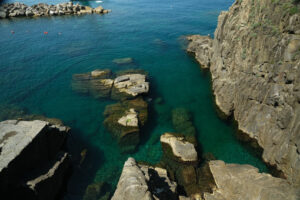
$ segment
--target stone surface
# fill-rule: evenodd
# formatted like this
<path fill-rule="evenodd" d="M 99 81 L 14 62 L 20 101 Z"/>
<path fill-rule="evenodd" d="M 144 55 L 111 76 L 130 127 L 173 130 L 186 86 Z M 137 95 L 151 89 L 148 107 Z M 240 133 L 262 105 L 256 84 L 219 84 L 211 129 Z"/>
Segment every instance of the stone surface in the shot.
<path fill-rule="evenodd" d="M 125 112 L 126 115 L 121 117 L 118 121 L 118 123 L 122 125 L 123 126 L 130 126 L 137 127 L 138 125 L 138 115 L 136 111 L 132 108 L 130 108 L 129 111 Z"/>
<path fill-rule="evenodd" d="M 211 172 L 215 180 L 216 186 L 212 194 L 206 193 L 204 195 L 204 200 L 241 200 L 239 199 L 248 200 L 254 200 L 258 199 L 265 200 L 280 200 L 284 199 L 289 200 L 296 200 L 300 198 L 300 189 L 291 187 L 291 185 L 285 180 L 278 178 L 272 177 L 271 175 L 263 173 L 259 173 L 258 169 L 249 165 L 230 164 L 226 164 L 222 161 L 217 160 L 215 161 L 209 161 L 209 167 Z"/>
<path fill-rule="evenodd" d="M 67 15 L 71 15 L 90 14 L 94 13 L 103 14 L 110 12 L 110 10 L 106 10 L 104 9 L 100 6 L 96 8 L 95 9 L 88 6 L 84 6 L 77 4 L 75 5 L 71 2 L 66 3 L 62 3 L 55 5 L 50 5 L 43 3 L 36 4 L 31 6 L 28 6 L 22 3 L 16 2 L 14 3 L 8 3 L 0 5 L 0 19 L 11 17 L 23 17 L 25 16 L 29 17 L 36 16 L 34 17 L 41 16 L 46 16 Z"/>
<path fill-rule="evenodd" d="M 184 139 L 184 137 L 177 136 L 173 134 L 169 133 L 164 133 L 160 138 L 160 142 L 165 144 L 169 145 L 172 150 L 173 155 L 182 161 L 185 162 L 194 162 L 198 160 L 198 156 L 194 144 L 190 143 Z"/>
<path fill-rule="evenodd" d="M 176 199 L 176 183 L 170 181 L 165 170 L 161 168 L 155 168 L 144 165 L 138 165 L 133 158 L 128 158 L 124 165 L 124 167 L 115 192 L 111 200 L 139 200 L 168 199 L 173 200 L 171 199 Z"/>
<path fill-rule="evenodd" d="M 13 199 L 21 198 L 50 200 L 55 199 L 63 187 L 63 183 L 68 175 L 68 169 L 70 164 L 68 154 L 62 151 L 69 129 L 69 128 L 62 125 L 53 125 L 48 122 L 39 120 L 27 121 L 8 120 L 6 121 L 0 122 L 0 191 L 3 196 L 9 196 Z"/>
<path fill-rule="evenodd" d="M 217 105 L 224 114 L 228 116 L 233 115 L 238 124 L 238 128 L 245 133 L 249 140 L 254 141 L 263 149 L 262 157 L 265 162 L 275 167 L 293 184 L 300 185 L 300 87 L 300 53 L 299 49 L 300 29 L 300 12 L 291 12 L 297 5 L 288 0 L 277 1 L 267 0 L 256 1 L 248 0 L 237 0 L 227 12 L 222 12 L 218 19 L 218 25 L 212 41 L 212 48 L 207 48 L 207 43 L 201 43 L 203 37 L 195 36 L 191 38 L 192 42 L 189 46 L 190 51 L 196 52 L 196 57 L 204 67 L 209 60 L 212 79 L 212 85 Z M 204 53 L 203 57 L 198 55 Z"/>
<path fill-rule="evenodd" d="M 122 75 L 117 77 L 114 81 L 113 89 L 112 90 L 112 98 L 115 99 L 123 99 L 135 97 L 141 94 L 145 94 L 149 92 L 149 82 L 146 82 L 146 76 L 142 74 L 125 74 L 127 75 Z"/>
<path fill-rule="evenodd" d="M 211 63 L 212 51 L 212 40 L 209 36 L 191 35 L 193 36 L 189 36 L 186 38 L 190 41 L 194 41 L 188 45 L 187 51 L 195 54 L 195 57 L 196 59 L 200 64 L 203 68 L 209 68 Z"/>

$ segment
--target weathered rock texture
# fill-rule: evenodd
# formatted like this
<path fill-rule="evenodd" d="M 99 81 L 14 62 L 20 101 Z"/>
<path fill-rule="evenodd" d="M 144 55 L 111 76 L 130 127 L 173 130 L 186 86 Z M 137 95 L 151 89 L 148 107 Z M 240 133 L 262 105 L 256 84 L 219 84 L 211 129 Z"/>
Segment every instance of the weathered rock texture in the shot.
<path fill-rule="evenodd" d="M 214 34 L 215 38 L 209 41 L 208 37 L 193 36 L 188 38 L 192 41 L 187 50 L 195 53 L 198 61 L 205 67 L 210 67 L 216 103 L 221 110 L 228 116 L 233 114 L 240 130 L 244 132 L 250 138 L 256 141 L 263 150 L 262 156 L 263 160 L 283 172 L 289 182 L 296 185 L 300 185 L 300 57 L 300 25 L 299 2 L 290 0 L 237 0 L 228 11 L 220 14 L 217 28 Z"/>
<path fill-rule="evenodd" d="M 249 165 L 226 164 L 222 161 L 209 161 L 209 168 L 213 176 L 216 186 L 212 194 L 208 193 L 204 193 L 204 200 L 241 200 L 239 199 L 247 200 L 255 200 L 259 199 L 264 200 L 280 200 L 284 199 L 289 200 L 296 200 L 300 198 L 300 189 L 292 188 L 286 180 L 278 178 L 272 177 L 271 175 L 263 173 L 259 173 L 257 168 Z"/>
<path fill-rule="evenodd" d="M 177 185 L 168 178 L 166 170 L 161 168 L 155 167 L 150 167 L 145 165 L 141 165 L 137 164 L 133 158 L 129 158 L 125 163 L 117 188 L 111 200 L 138 200 L 171 199 L 169 200 L 177 199 L 176 191 Z"/>
<path fill-rule="evenodd" d="M 88 6 L 84 6 L 77 4 L 75 5 L 71 2 L 58 4 L 56 5 L 50 5 L 43 3 L 35 4 L 37 5 L 28 6 L 22 3 L 17 2 L 15 3 L 9 3 L 0 5 L 0 19 L 6 18 L 17 17 L 29 17 L 48 16 L 69 15 L 91 14 L 94 13 L 100 14 L 104 14 L 110 12 L 110 10 L 106 10 L 104 9 L 100 6 L 96 8 L 92 8 Z"/>
<path fill-rule="evenodd" d="M 48 122 L 38 120 L 32 121 L 23 121 L 9 120 L 7 121 L 0 122 L 0 191 L 3 197 L 11 197 L 8 199 L 37 199 L 50 200 L 55 199 L 62 188 L 67 174 L 70 162 L 68 154 L 62 150 L 65 142 L 69 128 L 61 125 L 53 125 Z"/>

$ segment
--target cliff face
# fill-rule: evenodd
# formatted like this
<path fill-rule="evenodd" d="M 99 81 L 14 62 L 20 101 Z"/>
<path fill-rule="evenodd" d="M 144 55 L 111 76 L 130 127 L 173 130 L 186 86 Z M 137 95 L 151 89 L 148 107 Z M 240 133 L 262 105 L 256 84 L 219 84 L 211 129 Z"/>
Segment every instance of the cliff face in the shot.
<path fill-rule="evenodd" d="M 222 12 L 219 17 L 214 39 L 204 36 L 191 36 L 187 38 L 192 41 L 188 47 L 188 51 L 195 53 L 196 58 L 203 67 L 209 67 L 212 75 L 213 89 L 218 107 L 227 115 L 233 115 L 238 124 L 239 128 L 251 138 L 256 140 L 263 149 L 262 157 L 264 161 L 274 166 L 284 174 L 289 182 L 296 185 L 300 185 L 300 6 L 294 0 L 237 0 L 227 12 Z"/>

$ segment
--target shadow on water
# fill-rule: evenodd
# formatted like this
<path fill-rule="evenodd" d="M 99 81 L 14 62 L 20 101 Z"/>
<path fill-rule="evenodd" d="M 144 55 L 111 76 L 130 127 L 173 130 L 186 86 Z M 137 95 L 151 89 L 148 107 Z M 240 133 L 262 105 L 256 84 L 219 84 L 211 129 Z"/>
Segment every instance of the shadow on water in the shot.
<path fill-rule="evenodd" d="M 72 129 L 70 136 L 67 143 L 67 147 L 72 157 L 72 161 L 73 167 L 72 175 L 69 181 L 67 194 L 64 199 L 68 200 L 69 199 L 82 199 L 85 193 L 86 189 L 89 184 L 93 183 L 95 177 L 98 169 L 100 168 L 101 164 L 105 162 L 103 152 L 99 151 L 99 148 L 93 146 L 89 144 L 89 143 L 86 139 L 82 137 L 84 135 L 80 131 L 76 129 Z"/>

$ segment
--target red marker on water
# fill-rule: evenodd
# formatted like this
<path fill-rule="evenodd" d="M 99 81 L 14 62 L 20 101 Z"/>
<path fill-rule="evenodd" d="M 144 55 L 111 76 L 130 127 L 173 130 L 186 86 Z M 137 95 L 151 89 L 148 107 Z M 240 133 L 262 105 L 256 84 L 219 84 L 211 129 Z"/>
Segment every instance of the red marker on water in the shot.
<path fill-rule="evenodd" d="M 46 32 L 45 30 L 44 34 L 48 34 L 47 30 Z"/>
<path fill-rule="evenodd" d="M 12 29 L 11 32 L 11 34 L 14 34 L 15 33 Z"/>

